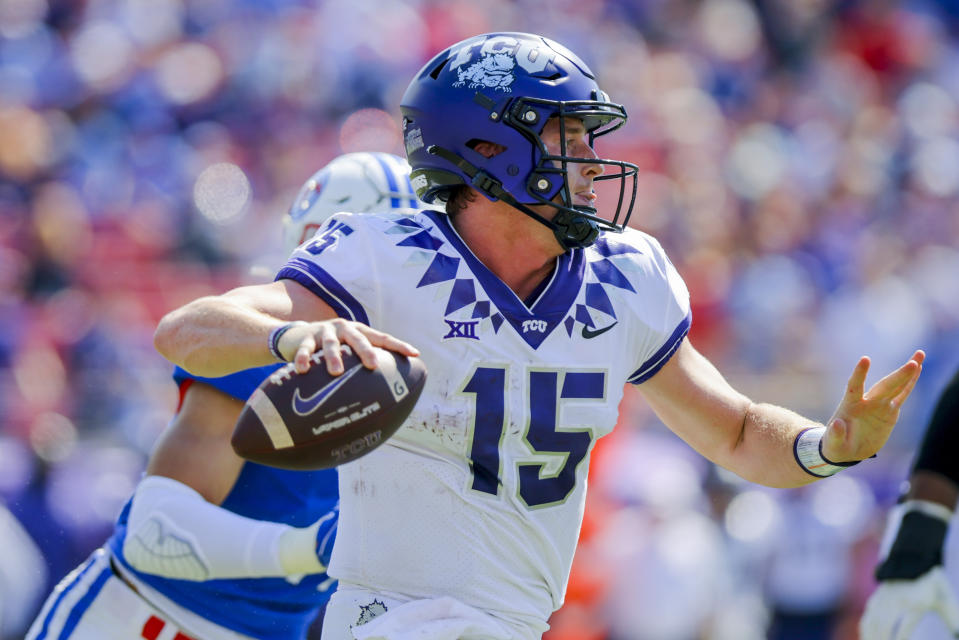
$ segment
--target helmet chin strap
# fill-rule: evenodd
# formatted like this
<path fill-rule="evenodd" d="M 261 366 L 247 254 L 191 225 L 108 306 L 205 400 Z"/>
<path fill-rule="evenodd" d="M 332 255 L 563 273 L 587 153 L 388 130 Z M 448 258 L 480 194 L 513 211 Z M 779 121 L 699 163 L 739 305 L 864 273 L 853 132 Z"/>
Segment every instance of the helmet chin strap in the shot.
<path fill-rule="evenodd" d="M 551 229 L 560 245 L 567 251 L 577 248 L 584 248 L 593 244 L 598 236 L 600 228 L 596 222 L 571 210 L 557 208 L 557 214 L 550 220 L 535 212 L 528 206 L 517 201 L 513 195 L 503 189 L 501 182 L 459 156 L 439 146 L 433 145 L 426 150 L 431 154 L 436 155 L 456 165 L 470 178 L 470 185 L 506 203 Z M 588 213 L 595 213 L 594 209 Z"/>

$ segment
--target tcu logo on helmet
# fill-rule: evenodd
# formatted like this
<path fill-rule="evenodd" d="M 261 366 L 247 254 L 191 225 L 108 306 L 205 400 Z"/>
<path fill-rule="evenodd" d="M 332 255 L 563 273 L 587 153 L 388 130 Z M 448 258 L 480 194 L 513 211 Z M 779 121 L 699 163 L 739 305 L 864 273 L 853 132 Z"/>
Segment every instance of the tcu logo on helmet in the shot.
<path fill-rule="evenodd" d="M 545 332 L 547 329 L 547 322 L 543 320 L 533 319 L 523 321 L 522 325 L 523 333 L 527 333 L 531 331 L 535 331 L 541 333 Z"/>
<path fill-rule="evenodd" d="M 455 53 L 449 68 L 456 70 L 458 79 L 452 86 L 460 87 L 469 82 L 468 87 L 472 89 L 483 87 L 511 93 L 510 86 L 515 79 L 513 70 L 517 64 L 528 73 L 543 71 L 552 58 L 552 54 L 527 41 L 520 41 L 508 36 L 498 36 L 485 39 L 479 51 L 479 58 L 464 69 L 460 68 L 472 59 L 475 48 L 479 41 L 475 40 L 465 45 Z"/>

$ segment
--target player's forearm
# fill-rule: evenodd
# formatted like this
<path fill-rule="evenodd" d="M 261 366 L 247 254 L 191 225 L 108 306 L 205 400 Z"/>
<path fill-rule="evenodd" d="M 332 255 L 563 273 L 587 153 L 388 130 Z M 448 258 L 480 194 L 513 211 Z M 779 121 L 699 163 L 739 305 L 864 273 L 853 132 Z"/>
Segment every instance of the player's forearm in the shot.
<path fill-rule="evenodd" d="M 217 377 L 243 369 L 267 365 L 276 361 L 268 349 L 268 337 L 271 330 L 284 321 L 263 313 L 227 296 L 200 298 L 163 316 L 156 330 L 153 342 L 158 352 L 170 361 L 199 376 Z"/>
<path fill-rule="evenodd" d="M 728 462 L 724 465 L 745 479 L 755 483 L 777 488 L 787 488 L 805 485 L 819 479 L 803 469 L 796 460 L 794 446 L 797 435 L 805 429 L 821 425 L 794 412 L 779 406 L 755 402 L 747 408 L 739 437 L 732 448 Z"/>
<path fill-rule="evenodd" d="M 297 528 L 283 524 L 244 517 L 207 502 L 192 488 L 173 479 L 160 476 L 148 476 L 140 482 L 133 496 L 122 553 L 129 564 L 139 571 L 171 578 L 197 581 L 224 578 L 272 577 L 323 572 L 325 568 L 316 555 L 316 544 L 320 526 L 331 528 L 336 519 L 333 515 L 309 527 Z"/>

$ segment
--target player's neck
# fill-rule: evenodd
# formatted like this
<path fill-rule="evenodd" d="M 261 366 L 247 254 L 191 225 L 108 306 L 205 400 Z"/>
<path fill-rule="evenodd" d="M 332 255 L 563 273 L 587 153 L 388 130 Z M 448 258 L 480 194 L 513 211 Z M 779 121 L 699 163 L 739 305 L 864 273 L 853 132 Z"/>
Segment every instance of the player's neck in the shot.
<path fill-rule="evenodd" d="M 532 293 L 543 280 L 551 275 L 556 263 L 555 258 L 563 252 L 549 228 L 503 203 L 475 202 L 452 218 L 452 224 L 471 250 L 488 269 L 501 280 L 522 300 Z"/>

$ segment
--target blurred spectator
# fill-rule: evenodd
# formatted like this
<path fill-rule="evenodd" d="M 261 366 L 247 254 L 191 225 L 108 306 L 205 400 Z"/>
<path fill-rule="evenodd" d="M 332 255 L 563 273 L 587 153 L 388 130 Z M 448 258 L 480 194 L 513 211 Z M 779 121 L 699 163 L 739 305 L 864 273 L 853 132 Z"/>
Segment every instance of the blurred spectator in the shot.
<path fill-rule="evenodd" d="M 40 549 L 10 512 L 0 504 L 0 547 L 5 551 L 0 558 L 0 638 L 9 638 L 22 637 L 31 621 L 27 612 L 33 611 L 37 605 L 47 578 L 43 555 Z"/>
<path fill-rule="evenodd" d="M 838 621 L 861 607 L 860 566 L 916 443 L 933 393 L 959 363 L 959 60 L 956 1 L 829 2 L 488 0 L 326 0 L 104 0 L 66 3 L 14 0 L 0 4 L 0 440 L 0 455 L 14 466 L 0 465 L 0 493 L 40 546 L 52 576 L 81 561 L 113 515 L 111 498 L 138 470 L 176 399 L 167 366 L 152 350 L 151 335 L 158 316 L 188 299 L 249 281 L 253 257 L 278 252 L 277 218 L 312 171 L 339 153 L 361 149 L 402 153 L 396 105 L 408 77 L 441 46 L 485 30 L 526 30 L 545 34 L 582 52 L 608 92 L 629 109 L 628 135 L 598 153 L 635 160 L 643 170 L 633 223 L 661 239 L 691 288 L 694 308 L 693 341 L 746 392 L 826 419 L 838 399 L 831 396 L 861 353 L 871 355 L 880 371 L 922 346 L 930 354 L 917 390 L 881 459 L 848 472 L 876 505 L 851 532 L 819 531 L 846 544 L 832 589 L 806 595 L 785 593 L 773 577 L 791 562 L 773 549 L 765 600 L 747 625 L 716 619 L 717 594 L 730 579 L 745 590 L 759 557 L 730 537 L 727 511 L 713 504 L 723 495 L 735 502 L 743 488 L 708 484 L 708 469 L 677 479 L 671 465 L 650 463 L 651 486 L 699 483 L 685 507 L 666 513 L 645 496 L 613 494 L 589 499 L 596 540 L 631 535 L 621 573 L 604 577 L 576 562 L 587 585 L 615 584 L 642 594 L 657 571 L 682 585 L 682 565 L 670 564 L 671 530 L 696 531 L 704 579 L 688 619 L 706 637 L 752 637 L 718 630 L 760 624 L 766 609 L 830 610 Z M 555 637 L 644 637 L 615 593 L 600 601 L 576 600 L 555 618 Z M 811 494 L 768 494 L 781 516 L 810 509 Z M 625 482 L 614 464 L 595 459 L 595 487 Z M 637 405 L 621 430 L 657 426 L 647 409 Z M 714 556 L 738 547 L 736 567 Z M 645 434 L 632 449 L 661 446 Z M 595 557 L 584 527 L 583 559 Z M 77 460 L 103 460 L 105 472 Z"/>

